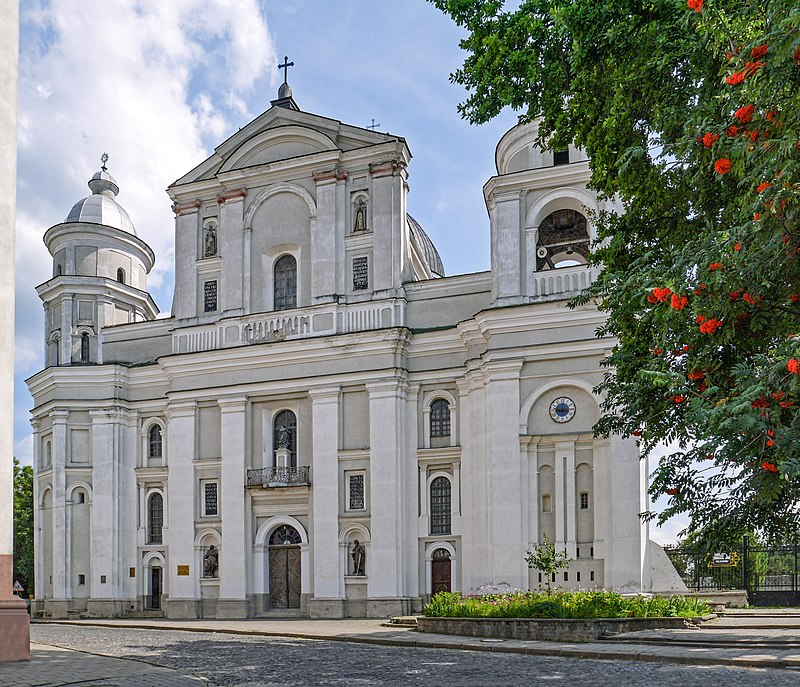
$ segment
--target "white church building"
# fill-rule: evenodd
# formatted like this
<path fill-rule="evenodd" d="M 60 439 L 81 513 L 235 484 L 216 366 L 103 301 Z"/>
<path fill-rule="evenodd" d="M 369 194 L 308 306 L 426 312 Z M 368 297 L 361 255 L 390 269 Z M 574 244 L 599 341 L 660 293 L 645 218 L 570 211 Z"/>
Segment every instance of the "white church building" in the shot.
<path fill-rule="evenodd" d="M 496 146 L 497 173 L 483 187 L 491 233 L 491 271 L 448 277 L 432 240 L 407 211 L 407 166 L 412 155 L 404 139 L 300 111 L 285 82 L 271 108 L 219 145 L 209 158 L 168 187 L 175 215 L 175 291 L 171 316 L 160 318 L 146 283 L 156 257 L 116 198 L 120 188 L 104 166 L 89 182 L 91 193 L 43 236 L 53 260 L 52 278 L 36 288 L 45 308 L 46 367 L 27 381 L 34 400 L 36 555 L 36 612 L 50 617 L 161 614 L 171 618 L 272 616 L 377 617 L 415 612 L 437 590 L 473 592 L 490 583 L 536 589 L 540 573 L 527 569 L 525 551 L 545 535 L 574 560 L 556 581 L 566 588 L 648 589 L 651 584 L 647 527 L 637 517 L 646 507 L 647 468 L 633 440 L 592 437 L 600 406 L 592 390 L 602 379 L 600 364 L 613 342 L 594 335 L 605 317 L 590 305 L 569 310 L 565 304 L 597 275 L 585 260 L 594 230 L 587 211 L 598 209 L 585 156 L 574 148 L 552 152 L 535 146 L 536 125 L 513 127 Z"/>

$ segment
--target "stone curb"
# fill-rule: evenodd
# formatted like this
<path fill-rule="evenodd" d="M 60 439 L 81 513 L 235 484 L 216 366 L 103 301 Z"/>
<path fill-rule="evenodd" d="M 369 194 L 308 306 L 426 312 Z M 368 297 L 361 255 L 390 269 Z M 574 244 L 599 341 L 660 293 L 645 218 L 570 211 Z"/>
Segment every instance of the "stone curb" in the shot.
<path fill-rule="evenodd" d="M 772 656 L 701 656 L 687 651 L 682 655 L 662 654 L 649 645 L 631 645 L 627 651 L 614 648 L 613 640 L 606 643 L 585 643 L 579 648 L 552 646 L 534 641 L 512 640 L 502 640 L 503 644 L 497 643 L 480 643 L 460 641 L 450 641 L 436 637 L 420 639 L 420 634 L 414 631 L 414 638 L 382 637 L 349 634 L 329 635 L 300 632 L 229 628 L 197 627 L 178 625 L 172 627 L 162 624 L 127 623 L 118 624 L 99 621 L 38 620 L 37 623 L 103 627 L 118 629 L 122 628 L 256 636 L 279 637 L 324 641 L 333 641 L 387 646 L 497 652 L 568 658 L 581 658 L 605 660 L 619 660 L 694 665 L 716 665 L 734 667 L 797 669 L 800 665 L 800 655 L 785 660 Z M 701 645 L 693 648 L 706 648 Z"/>

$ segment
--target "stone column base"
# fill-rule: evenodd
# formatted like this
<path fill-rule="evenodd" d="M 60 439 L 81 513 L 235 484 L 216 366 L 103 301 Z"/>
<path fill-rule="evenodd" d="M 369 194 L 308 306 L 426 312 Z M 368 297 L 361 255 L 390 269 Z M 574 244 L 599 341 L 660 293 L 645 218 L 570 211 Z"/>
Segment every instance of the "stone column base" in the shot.
<path fill-rule="evenodd" d="M 421 600 L 417 597 L 400 597 L 396 598 L 367 598 L 367 617 L 372 618 L 386 618 L 394 616 L 407 615 L 411 615 L 419 611 L 421 607 Z"/>
<path fill-rule="evenodd" d="M 114 599 L 88 599 L 86 607 L 87 613 L 92 616 L 104 618 L 112 618 L 124 616 L 130 605 L 135 605 L 135 602 L 126 600 Z"/>
<path fill-rule="evenodd" d="M 218 599 L 216 602 L 216 619 L 243 619 L 248 617 L 248 605 L 246 599 Z"/>
<path fill-rule="evenodd" d="M 6 599 L 0 599 L 0 662 L 19 661 L 29 660 L 30 642 L 29 619 L 25 602 L 17 597 Z"/>
<path fill-rule="evenodd" d="M 46 615 L 53 619 L 64 619 L 68 618 L 69 601 L 62 599 L 49 599 L 44 602 L 45 615 Z"/>
<path fill-rule="evenodd" d="M 308 616 L 313 619 L 326 618 L 344 618 L 344 600 L 340 598 L 311 598 L 308 602 Z"/>
<path fill-rule="evenodd" d="M 164 612 L 166 618 L 173 619 L 193 619 L 199 617 L 198 601 L 194 599 L 173 599 L 171 598 L 166 600 L 162 599 L 162 605 Z"/>

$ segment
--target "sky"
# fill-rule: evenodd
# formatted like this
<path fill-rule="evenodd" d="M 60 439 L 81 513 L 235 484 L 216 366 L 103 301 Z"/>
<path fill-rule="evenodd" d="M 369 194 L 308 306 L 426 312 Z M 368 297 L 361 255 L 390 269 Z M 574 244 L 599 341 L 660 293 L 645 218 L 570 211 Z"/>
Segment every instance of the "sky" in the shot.
<path fill-rule="evenodd" d="M 100 166 L 101 153 L 109 153 L 108 169 L 120 186 L 119 202 L 129 213 L 140 237 L 156 251 L 156 264 L 147 285 L 163 314 L 170 312 L 173 286 L 174 217 L 165 188 L 212 153 L 214 147 L 269 107 L 283 76 L 276 66 L 286 54 L 296 65 L 289 70 L 289 82 L 300 109 L 361 126 L 378 123 L 377 130 L 405 137 L 411 150 L 409 210 L 435 242 L 449 275 L 489 269 L 489 224 L 481 186 L 495 173 L 494 149 L 501 136 L 517 122 L 510 110 L 480 128 L 462 120 L 456 109 L 467 93 L 448 79 L 465 58 L 457 43 L 463 35 L 450 19 L 423 0 L 381 2 L 374 0 L 281 0 L 27 0 L 21 4 L 18 165 L 15 355 L 15 453 L 23 463 L 32 463 L 32 441 L 29 412 L 33 402 L 23 381 L 43 367 L 43 309 L 34 287 L 51 277 L 52 261 L 41 239 L 45 231 L 65 218 L 73 204 L 90 193 L 85 183 Z M 671 542 L 685 523 L 675 522 L 652 534 L 658 542 Z"/>

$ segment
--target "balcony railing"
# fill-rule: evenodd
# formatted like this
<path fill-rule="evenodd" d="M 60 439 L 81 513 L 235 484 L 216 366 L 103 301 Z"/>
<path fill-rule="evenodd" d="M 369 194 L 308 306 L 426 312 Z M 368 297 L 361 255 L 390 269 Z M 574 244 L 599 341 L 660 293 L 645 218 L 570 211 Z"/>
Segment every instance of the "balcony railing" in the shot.
<path fill-rule="evenodd" d="M 275 466 L 258 469 L 248 469 L 247 474 L 247 486 L 259 486 L 263 488 L 294 486 L 303 486 L 310 485 L 310 466 L 293 467 Z"/>
<path fill-rule="evenodd" d="M 600 271 L 600 267 L 580 265 L 578 266 L 535 272 L 530 276 L 530 295 L 534 301 L 543 301 L 568 298 L 577 295 L 595 281 Z"/>

